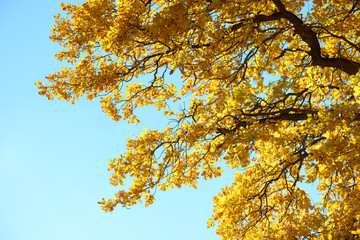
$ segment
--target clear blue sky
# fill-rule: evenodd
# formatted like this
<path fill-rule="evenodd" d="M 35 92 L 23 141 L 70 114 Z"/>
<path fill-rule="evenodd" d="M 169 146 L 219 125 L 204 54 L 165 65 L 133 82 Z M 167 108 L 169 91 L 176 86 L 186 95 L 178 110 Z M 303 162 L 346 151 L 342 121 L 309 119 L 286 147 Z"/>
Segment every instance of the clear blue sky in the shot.
<path fill-rule="evenodd" d="M 60 1 L 56 0 L 0 0 L 1 57 L 0 62 L 0 107 L 1 111 L 0 124 L 0 240 L 96 240 L 100 239 L 153 240 L 182 240 L 186 239 L 207 240 L 219 239 L 214 229 L 206 229 L 206 223 L 212 212 L 212 196 L 233 179 L 232 175 L 222 179 L 200 184 L 198 190 L 184 189 L 158 193 L 156 203 L 150 207 L 136 206 L 129 210 L 120 208 L 111 213 L 104 213 L 97 203 L 102 197 L 109 198 L 118 190 L 109 184 L 108 159 L 119 156 L 125 149 L 125 139 L 134 135 L 138 135 L 143 126 L 149 128 L 159 128 L 167 122 L 158 119 L 150 109 L 141 113 L 143 122 L 138 126 L 113 121 L 102 112 L 97 102 L 81 101 L 74 105 L 61 101 L 50 101 L 38 95 L 34 83 L 43 79 L 47 75 L 60 69 L 62 65 L 53 56 L 59 49 L 57 44 L 49 40 L 50 30 L 54 23 L 53 16 L 60 12 Z"/>

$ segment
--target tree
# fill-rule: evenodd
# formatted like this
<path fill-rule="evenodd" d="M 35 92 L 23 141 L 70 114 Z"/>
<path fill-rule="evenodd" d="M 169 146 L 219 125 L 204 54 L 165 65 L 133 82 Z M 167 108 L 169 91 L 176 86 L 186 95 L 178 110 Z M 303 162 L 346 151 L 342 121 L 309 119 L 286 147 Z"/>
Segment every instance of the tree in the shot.
<path fill-rule="evenodd" d="M 100 98 L 103 111 L 116 121 L 122 119 L 132 123 L 140 123 L 133 110 L 140 107 L 154 106 L 169 119 L 169 125 L 160 131 L 146 129 L 135 139 L 128 139 L 127 152 L 117 158 L 110 160 L 111 182 L 114 186 L 122 185 L 129 177 L 134 180 L 129 189 L 119 191 L 113 199 L 100 201 L 104 211 L 111 211 L 118 205 L 125 207 L 144 201 L 146 206 L 153 204 L 155 190 L 165 190 L 186 185 L 196 188 L 199 178 L 208 179 L 221 176 L 223 171 L 220 161 L 237 170 L 233 184 L 224 188 L 214 199 L 214 213 L 207 225 L 217 227 L 217 233 L 224 239 L 354 239 L 360 236 L 360 147 L 360 77 L 360 0 L 314 0 L 310 2 L 301 0 L 89 0 L 80 5 L 61 4 L 67 16 L 57 15 L 51 39 L 64 47 L 56 56 L 60 61 L 67 60 L 71 65 L 47 77 L 48 83 L 37 82 L 39 93 L 53 100 L 54 96 L 73 102 L 84 94 L 90 100 Z M 321 201 L 314 203 L 304 189 L 305 184 L 315 184 L 322 195 Z M 141 75 L 151 76 L 152 80 L 148 83 L 141 81 Z M 185 106 L 178 110 L 174 106 Z"/>

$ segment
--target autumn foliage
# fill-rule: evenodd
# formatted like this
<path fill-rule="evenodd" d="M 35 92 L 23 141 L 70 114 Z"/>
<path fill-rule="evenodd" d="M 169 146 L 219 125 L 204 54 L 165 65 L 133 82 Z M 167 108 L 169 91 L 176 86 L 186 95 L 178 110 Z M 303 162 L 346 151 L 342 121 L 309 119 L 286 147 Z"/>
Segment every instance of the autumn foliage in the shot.
<path fill-rule="evenodd" d="M 154 191 L 162 191 L 186 185 L 196 188 L 199 179 L 209 179 L 221 176 L 225 165 L 237 170 L 232 186 L 225 187 L 214 199 L 214 213 L 207 225 L 215 227 L 222 239 L 357 239 L 360 235 L 360 95 L 360 0 L 354 0 L 176 0 L 90 0 L 81 5 L 61 4 L 66 14 L 55 16 L 56 22 L 50 38 L 64 48 L 55 56 L 61 61 L 68 61 L 71 65 L 47 77 L 48 83 L 37 82 L 40 94 L 52 99 L 56 97 L 73 103 L 83 95 L 90 100 L 99 98 L 103 111 L 116 121 L 122 119 L 132 123 L 140 123 L 133 110 L 141 107 L 154 106 L 169 119 L 169 124 L 161 131 L 145 129 L 136 139 L 128 139 L 127 152 L 117 158 L 110 160 L 111 184 L 121 186 L 127 180 L 134 180 L 129 189 L 121 189 L 114 198 L 100 202 L 104 211 L 111 211 L 118 205 L 127 207 L 144 201 L 146 206 L 154 203 Z M 314 202 L 306 191 L 306 185 L 315 185 L 322 194 L 320 202 Z M 143 81 L 143 75 L 152 78 L 151 82 Z"/>

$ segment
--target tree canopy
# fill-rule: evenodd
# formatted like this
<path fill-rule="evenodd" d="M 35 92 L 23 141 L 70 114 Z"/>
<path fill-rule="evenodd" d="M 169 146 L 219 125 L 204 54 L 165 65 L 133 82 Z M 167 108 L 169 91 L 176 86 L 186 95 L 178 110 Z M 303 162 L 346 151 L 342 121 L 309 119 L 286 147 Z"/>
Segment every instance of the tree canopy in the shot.
<path fill-rule="evenodd" d="M 127 139 L 127 151 L 118 157 L 110 160 L 111 184 L 121 187 L 127 179 L 133 182 L 128 189 L 120 188 L 113 199 L 99 201 L 104 211 L 112 211 L 117 205 L 128 207 L 144 200 L 146 207 L 154 202 L 154 193 L 186 185 L 196 188 L 199 179 L 209 179 L 222 176 L 224 165 L 237 170 L 232 184 L 223 188 L 214 199 L 214 212 L 207 225 L 215 228 L 222 239 L 354 239 L 360 236 L 360 146 L 360 79 L 358 74 L 360 66 L 360 0 L 354 0 L 89 0 L 82 4 L 73 5 L 69 3 L 61 5 L 66 14 L 55 16 L 56 22 L 50 38 L 64 48 L 55 56 L 70 63 L 60 71 L 48 76 L 46 83 L 38 82 L 39 93 L 51 99 L 57 97 L 73 103 L 83 95 L 89 100 L 100 99 L 103 111 L 116 121 L 122 119 L 132 123 L 140 123 L 134 111 L 140 107 L 153 106 L 170 120 L 163 130 L 145 130 L 136 139 Z M 319 202 L 312 201 L 304 186 L 315 184 L 322 195 Z M 148 82 L 141 80 L 145 74 L 153 79 Z"/>

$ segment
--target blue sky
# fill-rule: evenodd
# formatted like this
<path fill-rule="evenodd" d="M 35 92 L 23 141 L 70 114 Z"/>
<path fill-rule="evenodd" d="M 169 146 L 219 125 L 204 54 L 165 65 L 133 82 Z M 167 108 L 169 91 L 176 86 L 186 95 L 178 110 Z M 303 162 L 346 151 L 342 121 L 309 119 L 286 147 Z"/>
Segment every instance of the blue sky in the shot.
<path fill-rule="evenodd" d="M 212 212 L 212 198 L 221 188 L 232 181 L 232 175 L 216 180 L 200 184 L 197 190 L 187 188 L 158 193 L 156 202 L 151 207 L 135 206 L 129 210 L 120 208 L 111 213 L 104 213 L 96 202 L 103 198 L 111 198 L 118 189 L 109 185 L 108 159 L 119 156 L 125 149 L 125 139 L 139 134 L 143 126 L 149 129 L 160 128 L 167 121 L 159 120 L 151 109 L 142 111 L 140 115 L 143 122 L 137 126 L 113 121 L 101 111 L 99 103 L 82 100 L 73 105 L 63 101 L 50 101 L 38 95 L 34 83 L 61 68 L 62 64 L 55 59 L 54 55 L 59 49 L 57 44 L 49 40 L 50 30 L 54 24 L 53 16 L 60 12 L 60 1 L 56 0 L 14 0 L 10 1 L 0 0 L 1 55 L 0 62 L 0 107 L 1 111 L 0 124 L 0 240 L 80 240 L 114 239 L 139 240 L 191 239 L 204 240 L 219 239 L 214 229 L 206 229 L 206 223 Z"/>

